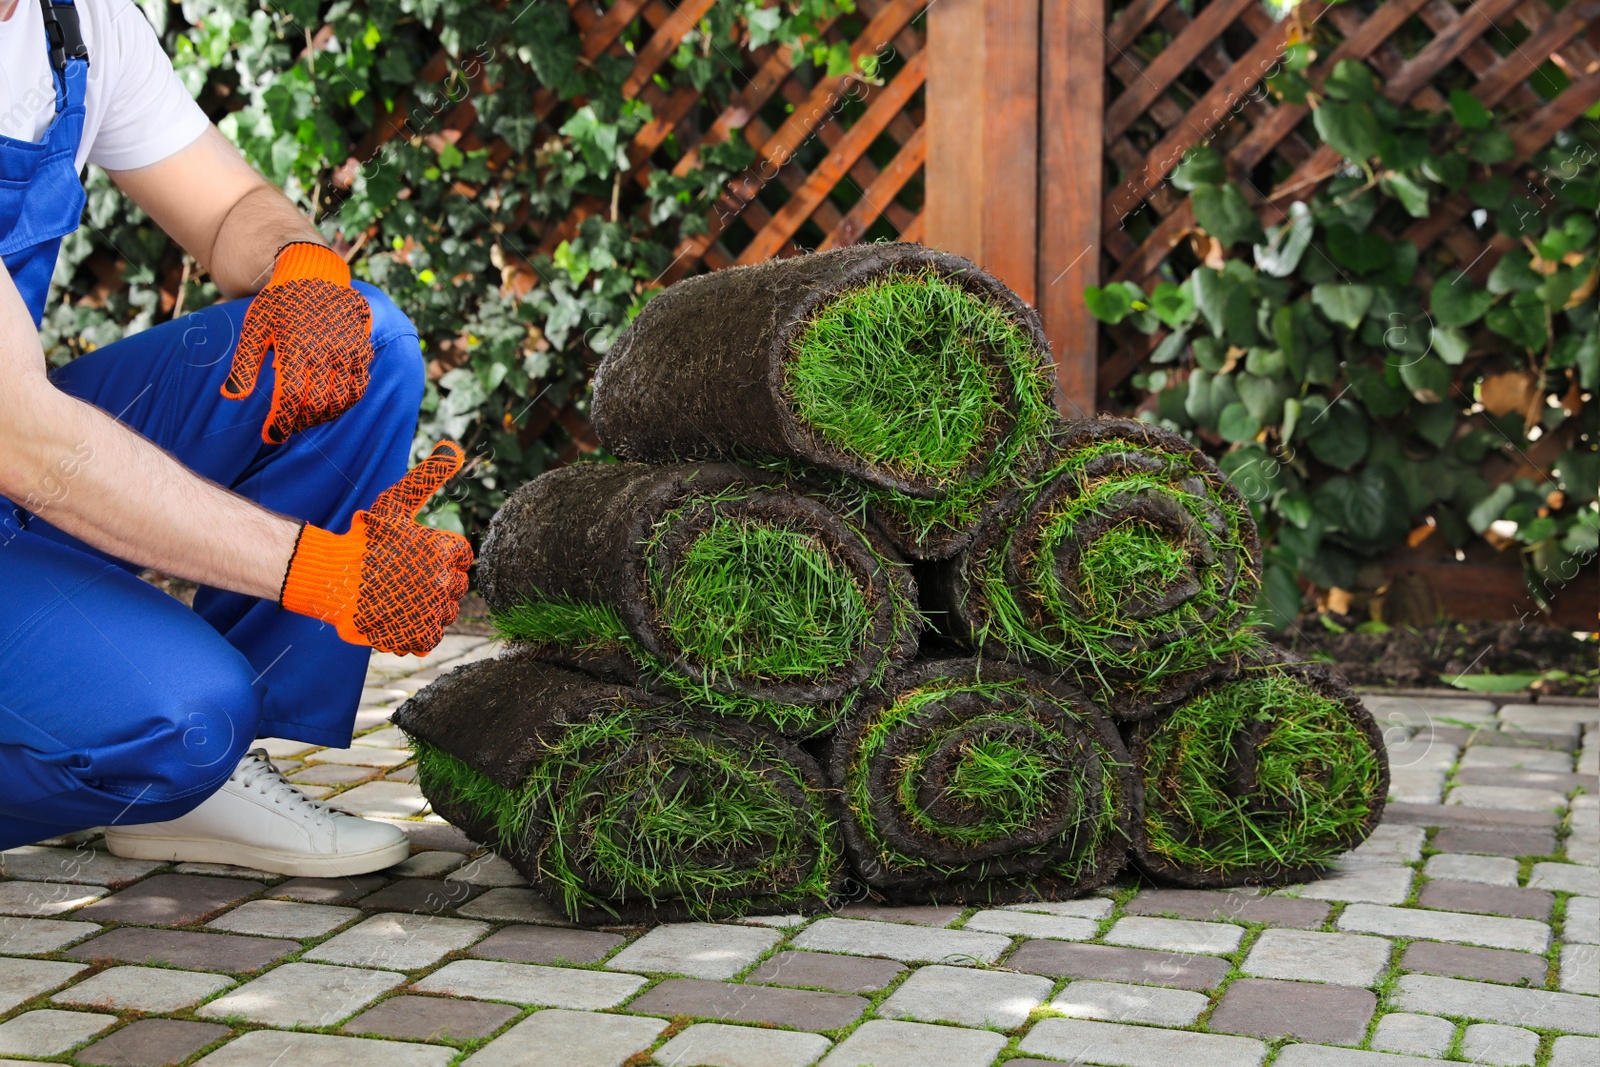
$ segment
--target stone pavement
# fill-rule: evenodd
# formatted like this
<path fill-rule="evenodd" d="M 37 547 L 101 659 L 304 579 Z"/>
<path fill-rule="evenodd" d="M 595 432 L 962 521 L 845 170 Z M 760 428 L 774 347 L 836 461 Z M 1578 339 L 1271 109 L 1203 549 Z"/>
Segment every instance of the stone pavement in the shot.
<path fill-rule="evenodd" d="M 383 874 L 342 880 L 288 879 L 238 868 L 111 858 L 92 834 L 0 854 L 0 1062 L 259 1067 L 515 1067 L 808 1067 L 1038 1067 L 1059 1062 L 1150 1067 L 1414 1067 L 1443 1059 L 1499 1065 L 1592 1067 L 1600 1061 L 1600 815 L 1596 806 L 1600 745 L 1595 709 L 1495 705 L 1479 699 L 1372 697 L 1394 764 L 1394 799 L 1379 831 L 1323 881 L 1269 893 L 1183 891 L 1142 886 L 1134 879 L 1085 900 L 990 909 L 848 905 L 832 916 L 610 930 L 571 929 L 504 864 L 426 811 L 400 733 L 385 723 L 394 705 L 451 665 L 490 653 L 484 639 L 453 635 L 427 660 L 375 656 L 354 745 L 337 751 L 271 741 L 270 751 L 294 780 L 356 812 L 395 821 L 413 836 L 413 857 Z"/>

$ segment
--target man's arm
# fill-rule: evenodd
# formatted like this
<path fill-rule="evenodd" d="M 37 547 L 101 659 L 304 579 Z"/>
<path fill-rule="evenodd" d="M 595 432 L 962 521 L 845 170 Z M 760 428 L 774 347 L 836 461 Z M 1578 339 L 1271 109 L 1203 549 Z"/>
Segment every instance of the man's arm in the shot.
<path fill-rule="evenodd" d="M 186 148 L 158 162 L 140 169 L 108 172 L 113 181 L 206 269 L 225 296 L 235 297 L 256 293 L 272 274 L 275 256 L 283 246 L 292 242 L 326 243 L 310 221 L 277 189 L 270 185 L 213 126 Z"/>
<path fill-rule="evenodd" d="M 62 393 L 49 382 L 39 336 L 8 271 L 0 265 L 0 494 L 86 543 L 123 559 L 179 577 L 274 601 L 278 599 L 301 524 L 271 512 L 191 472 L 158 447 L 89 404 Z"/>

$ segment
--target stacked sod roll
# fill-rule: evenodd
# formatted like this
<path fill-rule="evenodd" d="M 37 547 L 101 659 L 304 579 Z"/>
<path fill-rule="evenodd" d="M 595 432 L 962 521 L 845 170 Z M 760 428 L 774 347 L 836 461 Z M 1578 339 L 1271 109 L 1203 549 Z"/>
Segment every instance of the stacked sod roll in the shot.
<path fill-rule="evenodd" d="M 476 579 L 508 650 L 439 679 L 395 715 L 418 749 L 420 785 L 437 810 L 495 848 L 574 920 L 610 922 L 828 908 L 843 888 L 888 901 L 985 905 L 1076 896 L 1108 884 L 1132 861 L 1151 878 L 1188 886 L 1259 884 L 1308 877 L 1365 836 L 1380 818 L 1389 773 L 1372 719 L 1335 675 L 1272 650 L 1247 624 L 1260 573 L 1260 546 L 1248 506 L 1207 458 L 1180 435 L 1129 419 L 1056 419 L 1052 360 L 1036 313 L 994 278 L 962 258 L 905 244 L 861 246 L 717 272 L 676 283 L 648 303 L 596 372 L 593 417 L 604 445 L 620 459 L 552 470 L 514 493 L 489 527 Z"/>

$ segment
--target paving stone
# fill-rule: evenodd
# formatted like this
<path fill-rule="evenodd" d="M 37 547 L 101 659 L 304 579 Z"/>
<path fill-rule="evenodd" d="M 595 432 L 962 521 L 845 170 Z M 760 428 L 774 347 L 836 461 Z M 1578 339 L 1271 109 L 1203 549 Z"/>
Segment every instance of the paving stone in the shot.
<path fill-rule="evenodd" d="M 553 1009 L 532 1014 L 466 1060 L 465 1067 L 617 1067 L 651 1045 L 669 1024 L 666 1020 Z"/>
<path fill-rule="evenodd" d="M 926 905 L 885 905 L 866 902 L 856 902 L 839 909 L 836 914 L 844 917 L 939 927 L 946 926 L 960 916 L 962 909 L 957 907 Z"/>
<path fill-rule="evenodd" d="M 1448 1020 L 1426 1015 L 1397 1012 L 1382 1016 L 1369 1043 L 1374 1050 L 1429 1057 L 1441 1057 L 1453 1041 L 1456 1026 Z"/>
<path fill-rule="evenodd" d="M 1563 794 L 1552 790 L 1473 785 L 1460 785 L 1452 788 L 1445 802 L 1446 806 L 1463 805 L 1472 807 L 1537 812 L 1566 809 L 1566 799 Z"/>
<path fill-rule="evenodd" d="M 463 882 L 485 888 L 524 886 L 528 884 L 527 879 L 508 862 L 492 854 L 484 854 L 468 861 L 464 866 L 448 875 L 446 880 Z"/>
<path fill-rule="evenodd" d="M 473 841 L 460 828 L 431 815 L 422 820 L 393 819 L 376 816 L 367 817 L 394 827 L 407 835 L 412 846 L 416 848 L 452 851 L 468 854 L 482 849 L 481 843 Z"/>
<path fill-rule="evenodd" d="M 688 1016 L 770 1024 L 799 1030 L 816 1031 L 837 1029 L 856 1021 L 870 1004 L 865 998 L 834 993 L 766 986 L 758 987 L 698 979 L 670 979 L 653 987 L 628 1005 L 629 1013 L 669 1016 Z M 879 1005 L 879 1014 L 885 1014 L 886 1005 Z"/>
<path fill-rule="evenodd" d="M 1499 785 L 1558 791 L 1563 793 L 1580 788 L 1592 791 L 1600 787 L 1600 776 L 1552 771 L 1521 770 L 1477 767 L 1463 769 L 1456 774 L 1456 781 L 1461 784 L 1489 786 Z"/>
<path fill-rule="evenodd" d="M 1407 1011 L 1474 1018 L 1501 1023 L 1590 1035 L 1600 1035 L 1600 998 L 1502 985 L 1492 985 L 1424 975 L 1405 975 L 1399 979 L 1394 996 L 1396 1006 Z"/>
<path fill-rule="evenodd" d="M 364 875 L 345 878 L 293 878 L 271 888 L 268 895 L 274 898 L 284 898 L 307 903 L 334 905 L 345 904 L 369 895 L 385 884 L 385 879 L 377 875 Z"/>
<path fill-rule="evenodd" d="M 1373 1052 L 1311 1044 L 1293 1044 L 1284 1047 L 1274 1062 L 1274 1067 L 1439 1067 L 1437 1059 Z"/>
<path fill-rule="evenodd" d="M 1578 736 L 1570 731 L 1555 733 L 1504 728 L 1497 730 L 1481 730 L 1474 735 L 1472 743 L 1476 748 L 1485 746 L 1524 749 L 1540 749 L 1568 753 L 1574 752 L 1579 746 Z"/>
<path fill-rule="evenodd" d="M 937 962 L 961 965 L 968 962 L 993 963 L 1008 946 L 1011 940 L 1004 935 L 925 928 L 862 920 L 825 918 L 810 925 L 793 940 L 794 948 L 864 956 L 881 956 L 906 962 Z"/>
<path fill-rule="evenodd" d="M 1163 950 L 1176 953 L 1225 955 L 1237 950 L 1245 931 L 1232 925 L 1146 917 L 1126 917 L 1116 921 L 1103 937 L 1104 942 L 1130 947 Z"/>
<path fill-rule="evenodd" d="M 655 1061 L 662 1064 L 683 1065 L 693 1064 L 705 1067 L 807 1067 L 830 1048 L 830 1041 L 816 1034 L 790 1033 L 711 1023 L 699 1023 L 686 1028 L 654 1053 Z"/>
<path fill-rule="evenodd" d="M 1169 1030 L 1116 1023 L 1071 1019 L 1045 1019 L 1034 1025 L 1018 1046 L 1019 1050 L 1078 1063 L 1090 1063 L 1129 1067 L 1171 1067 L 1175 1064 L 1202 1064 L 1206 1067 L 1255 1067 L 1265 1059 L 1267 1048 L 1262 1042 L 1247 1038 Z"/>
<path fill-rule="evenodd" d="M 457 909 L 482 891 L 476 887 L 465 883 L 433 879 L 402 879 L 359 899 L 355 904 L 362 909 L 395 912 L 407 912 L 430 915 Z"/>
<path fill-rule="evenodd" d="M 75 1061 L 97 1067 L 162 1067 L 183 1062 L 195 1053 L 228 1034 L 229 1028 L 219 1024 L 167 1019 L 140 1019 L 109 1034 L 76 1054 Z"/>
<path fill-rule="evenodd" d="M 1395 904 L 1403 902 L 1409 895 L 1413 874 L 1410 868 L 1393 865 L 1364 863 L 1354 864 L 1342 863 L 1320 880 L 1286 888 L 1302 899 L 1307 899 L 1378 904 Z"/>
<path fill-rule="evenodd" d="M 1316 928 L 1322 925 L 1330 909 L 1330 904 L 1278 895 L 1259 895 L 1246 892 L 1226 892 L 1178 889 L 1141 889 L 1124 909 L 1128 915 L 1159 916 L 1169 914 L 1193 920 L 1231 920 L 1297 928 Z"/>
<path fill-rule="evenodd" d="M 891 1020 L 872 1020 L 859 1027 L 822 1060 L 818 1067 L 964 1067 L 988 1067 L 1006 1043 L 1006 1038 L 997 1033 Z"/>
<path fill-rule="evenodd" d="M 464 1041 L 486 1038 L 520 1013 L 520 1009 L 509 1005 L 471 1000 L 455 1000 L 446 998 L 402 995 L 385 1000 L 347 1022 L 341 1029 L 350 1034 L 376 1034 L 392 1038 L 421 1041 L 452 1040 Z"/>
<path fill-rule="evenodd" d="M 786 914 L 782 915 L 747 915 L 739 916 L 730 920 L 741 924 L 762 926 L 774 929 L 786 930 L 804 925 L 811 920 L 809 916 L 798 914 Z"/>
<path fill-rule="evenodd" d="M 409 740 L 402 731 L 394 727 L 388 727 L 357 736 L 352 739 L 352 747 L 359 746 L 368 746 L 409 751 L 411 746 Z"/>
<path fill-rule="evenodd" d="M 114 1015 L 48 1009 L 42 1009 L 24 1013 L 0 1024 L 0 1055 L 20 1055 L 34 1057 L 57 1056 L 86 1041 L 119 1021 Z"/>
<path fill-rule="evenodd" d="M 115 888 L 141 878 L 168 865 L 165 861 L 129 859 L 115 856 L 107 851 L 85 845 L 73 848 L 60 848 L 27 844 L 0 852 L 0 875 L 13 879 L 41 882 L 82 884 Z"/>
<path fill-rule="evenodd" d="M 1505 857 L 1450 853 L 1440 853 L 1429 857 L 1422 872 L 1431 879 L 1472 882 L 1490 885 L 1514 887 L 1518 885 L 1518 863 L 1513 859 Z"/>
<path fill-rule="evenodd" d="M 418 768 L 416 764 L 411 764 L 389 772 L 384 775 L 386 781 L 416 782 L 418 777 Z"/>
<path fill-rule="evenodd" d="M 1410 768 L 1397 768 L 1392 771 L 1388 796 L 1390 800 L 1421 804 L 1438 804 L 1443 793 L 1446 773 L 1443 769 Z"/>
<path fill-rule="evenodd" d="M 1497 717 L 1503 722 L 1530 724 L 1542 722 L 1563 723 L 1577 726 L 1592 725 L 1600 721 L 1600 710 L 1591 705 L 1567 706 L 1544 704 L 1504 704 L 1498 710 Z"/>
<path fill-rule="evenodd" d="M 374 767 L 331 764 L 312 764 L 293 774 L 287 776 L 289 780 L 297 785 L 338 786 L 364 781 L 381 773 L 381 769 Z"/>
<path fill-rule="evenodd" d="M 1446 941 L 1541 953 L 1549 946 L 1550 932 L 1548 925 L 1532 920 L 1460 913 L 1440 913 L 1417 909 L 1358 904 L 1346 909 L 1338 921 L 1339 929 L 1390 936 Z"/>
<path fill-rule="evenodd" d="M 255 894 L 264 888 L 262 883 L 252 880 L 170 874 L 157 874 L 78 910 L 75 916 L 86 920 L 118 922 L 149 926 L 185 926 L 196 922 L 210 914 Z"/>
<path fill-rule="evenodd" d="M 1362 987 L 1372 987 L 1388 966 L 1392 947 L 1389 941 L 1377 937 L 1292 930 L 1266 930 L 1254 944 L 1242 965 L 1243 972 L 1252 976 Z"/>
<path fill-rule="evenodd" d="M 456 852 L 433 850 L 416 853 L 400 863 L 387 869 L 385 873 L 391 877 L 437 878 L 455 870 L 467 861 L 466 855 Z"/>
<path fill-rule="evenodd" d="M 1485 854 L 1510 857 L 1551 855 L 1556 849 L 1555 833 L 1547 830 L 1513 830 L 1507 831 L 1446 828 L 1438 830 L 1432 841 L 1433 847 L 1444 852 Z"/>
<path fill-rule="evenodd" d="M 1464 1033 L 1461 1051 L 1472 1063 L 1510 1067 L 1533 1067 L 1540 1037 L 1531 1031 L 1519 1027 L 1494 1024 L 1474 1024 L 1468 1026 Z"/>
<path fill-rule="evenodd" d="M 58 915 L 73 911 L 104 897 L 111 891 L 101 886 L 20 881 L 0 882 L 0 914 L 39 917 Z"/>
<path fill-rule="evenodd" d="M 1209 956 L 1195 956 L 1094 944 L 1080 944 L 1043 940 L 1027 941 L 1007 959 L 1006 966 L 1014 970 L 1057 977 L 1085 978 L 1202 990 L 1214 988 L 1225 978 L 1229 969 L 1227 961 Z"/>
<path fill-rule="evenodd" d="M 162 963 L 185 969 L 233 973 L 246 973 L 255 971 L 301 948 L 299 941 L 196 932 L 132 928 L 113 929 L 67 950 L 65 954 L 77 959 L 96 961 L 103 960 L 131 963 Z"/>
<path fill-rule="evenodd" d="M 341 749 L 321 749 L 307 755 L 307 764 L 326 763 L 382 768 L 393 767 L 407 762 L 411 757 L 409 752 L 363 746 Z"/>
<path fill-rule="evenodd" d="M 1534 919 L 1544 921 L 1549 919 L 1554 903 L 1554 894 L 1541 890 L 1486 885 L 1470 882 L 1436 881 L 1425 885 L 1418 898 L 1419 906 L 1426 908 Z"/>
<path fill-rule="evenodd" d="M 1559 986 L 1564 992 L 1600 995 L 1600 950 L 1591 945 L 1567 945 L 1561 949 Z"/>
<path fill-rule="evenodd" d="M 1480 768 L 1495 768 L 1570 772 L 1573 766 L 1571 757 L 1567 753 L 1530 748 L 1506 747 L 1488 745 L 1473 745 L 1463 754 L 1460 764 L 1461 769 Z"/>
<path fill-rule="evenodd" d="M 455 960 L 412 985 L 413 991 L 544 1006 L 584 1010 L 614 1007 L 638 991 L 648 980 L 636 975 L 621 975 L 598 971 L 479 960 Z"/>
<path fill-rule="evenodd" d="M 1421 770 L 1444 771 L 1453 766 L 1459 757 L 1459 747 L 1425 733 L 1416 739 L 1409 739 L 1386 745 L 1386 749 L 1392 770 Z"/>
<path fill-rule="evenodd" d="M 545 926 L 511 926 L 498 931 L 472 947 L 470 951 L 475 957 L 521 963 L 548 964 L 553 963 L 588 964 L 597 962 L 626 941 L 618 935 L 596 931 L 554 928 Z"/>
<path fill-rule="evenodd" d="M 237 1016 L 270 1026 L 330 1027 L 405 981 L 405 976 L 391 971 L 330 966 L 314 963 L 294 962 L 278 967 L 198 1009 L 197 1015 L 221 1019 Z"/>
<path fill-rule="evenodd" d="M 0 958 L 0 1013 L 5 1012 L 67 982 L 87 968 L 76 964 L 40 960 Z"/>
<path fill-rule="evenodd" d="M 1094 919 L 1102 919 L 1110 916 L 1115 908 L 1114 900 L 1102 897 L 1085 897 L 1076 900 L 1027 902 L 1001 906 L 999 910 L 1029 912 L 1067 917 L 1076 917 Z"/>
<path fill-rule="evenodd" d="M 206 928 L 238 933 L 301 939 L 320 936 L 360 916 L 359 909 L 277 900 L 253 900 L 239 906 L 208 922 Z"/>
<path fill-rule="evenodd" d="M 1592 1038 L 1573 1036 L 1560 1036 L 1555 1039 L 1547 1067 L 1591 1067 L 1600 1060 L 1600 1040 Z"/>
<path fill-rule="evenodd" d="M 357 786 L 338 795 L 337 806 L 360 815 L 382 815 L 399 818 L 405 818 L 422 813 L 428 804 L 416 784 L 390 781 L 376 781 Z M 372 753 L 385 754 L 390 750 L 368 749 Z"/>
<path fill-rule="evenodd" d="M 1592 897 L 1600 897 L 1600 868 L 1551 862 L 1534 863 L 1528 882 L 1528 886 Z"/>
<path fill-rule="evenodd" d="M 52 999 L 59 1004 L 77 1005 L 113 1011 L 136 1011 L 150 1013 L 170 1013 L 189 1007 L 234 984 L 233 980 L 222 975 L 129 965 L 111 967 L 55 995 Z"/>
<path fill-rule="evenodd" d="M 902 964 L 889 960 L 845 956 L 828 953 L 785 950 L 765 959 L 744 981 L 748 984 L 820 988 L 837 992 L 854 993 L 871 992 L 885 987 L 906 969 Z"/>
<path fill-rule="evenodd" d="M 56 951 L 66 945 L 97 932 L 100 928 L 97 924 L 41 918 L 0 917 L 0 955 L 40 955 Z"/>
<path fill-rule="evenodd" d="M 1029 1014 L 1048 997 L 1053 981 L 1041 976 L 941 966 L 927 966 L 913 972 L 877 1009 L 879 1016 L 925 1022 L 950 1022 L 965 1026 L 1013 1029 L 1025 1022 Z"/>
<path fill-rule="evenodd" d="M 685 923 L 657 926 L 605 964 L 610 970 L 676 974 L 709 979 L 728 978 L 743 970 L 776 944 L 782 936 L 779 932 L 763 928 L 700 923 Z"/>
<path fill-rule="evenodd" d="M 1523 811 L 1499 809 L 1486 809 L 1461 805 L 1422 805 L 1393 802 L 1385 806 L 1384 819 L 1395 824 L 1416 825 L 1430 827 L 1452 827 L 1477 830 L 1531 830 L 1549 829 L 1560 825 L 1561 819 L 1556 813 L 1545 811 Z"/>
<path fill-rule="evenodd" d="M 965 930 L 1003 934 L 1009 936 L 1020 936 L 1069 940 L 1091 940 L 1098 933 L 1098 923 L 1090 919 L 1053 916 L 1030 912 L 1003 910 L 986 910 L 973 915 L 962 925 Z"/>
<path fill-rule="evenodd" d="M 183 874 L 243 878 L 261 881 L 269 881 L 281 877 L 273 872 L 255 868 L 223 863 L 183 862 L 175 865 L 172 869 L 172 873 Z"/>
<path fill-rule="evenodd" d="M 1492 724 L 1497 721 L 1493 702 L 1487 699 L 1449 696 L 1425 697 L 1363 693 L 1361 697 L 1363 703 L 1381 726 L 1402 725 L 1415 729 L 1442 723 L 1481 724 Z"/>
<path fill-rule="evenodd" d="M 1407 945 L 1400 963 L 1401 969 L 1441 976 L 1510 984 L 1526 984 L 1542 988 L 1548 969 L 1548 962 L 1544 957 L 1524 952 L 1457 945 L 1427 941 L 1418 941 Z"/>
<path fill-rule="evenodd" d="M 1193 1024 L 1209 1003 L 1209 999 L 1201 993 L 1155 987 L 1081 980 L 1071 983 L 1050 1002 L 1050 1009 L 1068 1016 L 1114 1022 L 1137 1022 L 1172 1027 L 1183 1027 Z"/>
<path fill-rule="evenodd" d="M 1566 941 L 1590 944 L 1600 944 L 1600 899 L 1589 897 L 1572 897 L 1567 900 L 1562 939 Z"/>
<path fill-rule="evenodd" d="M 567 926 L 572 925 L 568 917 L 541 894 L 532 889 L 503 887 L 491 889 L 457 909 L 458 914 L 492 921 L 528 923 Z M 447 880 L 445 884 L 467 886 L 467 883 L 452 883 Z M 473 892 L 477 892 L 477 887 L 470 887 Z"/>
<path fill-rule="evenodd" d="M 194 1067 L 350 1067 L 444 1067 L 458 1055 L 455 1049 L 407 1042 L 385 1041 L 319 1034 L 261 1030 L 245 1034 L 204 1057 Z"/>
<path fill-rule="evenodd" d="M 307 952 L 304 959 L 354 966 L 409 970 L 432 965 L 449 953 L 466 947 L 482 938 L 490 929 L 488 924 L 470 920 L 401 913 L 383 913 L 371 917 Z"/>
<path fill-rule="evenodd" d="M 1416 826 L 1381 824 L 1374 828 L 1365 841 L 1342 858 L 1348 861 L 1363 861 L 1405 864 L 1419 860 L 1426 835 L 1425 828 Z"/>
<path fill-rule="evenodd" d="M 1377 1002 L 1375 994 L 1365 989 L 1242 977 L 1232 982 L 1208 1021 L 1209 1030 L 1267 1038 L 1291 1037 L 1308 1042 L 1354 1046 L 1362 1041 Z"/>

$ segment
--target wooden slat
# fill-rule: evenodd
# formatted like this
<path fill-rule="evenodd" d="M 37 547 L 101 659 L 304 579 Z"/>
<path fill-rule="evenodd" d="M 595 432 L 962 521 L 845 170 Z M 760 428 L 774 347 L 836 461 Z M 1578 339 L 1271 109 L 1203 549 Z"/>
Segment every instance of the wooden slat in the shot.
<path fill-rule="evenodd" d="M 1244 8 L 1257 0 L 1214 0 L 1196 17 L 1189 29 L 1166 47 L 1157 58 L 1146 67 L 1141 78 L 1127 88 L 1106 108 L 1103 135 L 1107 140 L 1118 137 L 1189 64 L 1201 50 L 1209 46 L 1213 39 L 1229 26 Z"/>
<path fill-rule="evenodd" d="M 858 242 L 891 202 L 905 184 L 924 165 L 926 144 L 923 126 L 919 126 L 890 163 L 878 176 L 877 180 L 865 190 L 861 198 L 832 230 L 817 250 L 821 251 Z"/>
<path fill-rule="evenodd" d="M 640 50 L 634 66 L 622 87 L 623 97 L 630 98 L 635 97 L 660 66 L 677 48 L 682 40 L 714 5 L 717 0 L 682 0 L 681 5 L 672 11 L 670 18 L 663 23 L 644 48 Z"/>
<path fill-rule="evenodd" d="M 1126 49 L 1134 40 L 1169 4 L 1172 0 L 1134 0 L 1121 12 L 1104 33 L 1106 45 L 1105 63 L 1109 64 L 1112 53 Z M 1094 18 L 1097 13 L 1100 21 L 1104 19 L 1104 11 L 1088 13 L 1086 17 Z"/>

